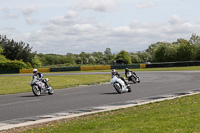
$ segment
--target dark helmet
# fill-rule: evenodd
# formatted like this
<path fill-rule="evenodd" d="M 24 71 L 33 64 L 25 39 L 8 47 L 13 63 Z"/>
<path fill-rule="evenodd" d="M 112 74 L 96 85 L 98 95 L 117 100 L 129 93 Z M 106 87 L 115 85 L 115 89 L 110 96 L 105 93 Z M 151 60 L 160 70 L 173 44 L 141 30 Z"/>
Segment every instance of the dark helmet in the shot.
<path fill-rule="evenodd" d="M 129 71 L 129 69 L 127 68 L 125 68 L 125 71 Z"/>

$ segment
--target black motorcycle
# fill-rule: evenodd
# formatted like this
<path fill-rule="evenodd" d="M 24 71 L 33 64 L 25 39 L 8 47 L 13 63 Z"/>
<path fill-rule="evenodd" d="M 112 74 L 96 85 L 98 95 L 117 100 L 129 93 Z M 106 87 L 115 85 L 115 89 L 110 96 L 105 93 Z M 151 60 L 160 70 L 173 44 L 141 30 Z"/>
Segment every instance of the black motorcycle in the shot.
<path fill-rule="evenodd" d="M 136 74 L 136 73 L 132 71 L 129 71 L 125 73 L 125 75 L 128 80 L 128 81 L 132 81 L 134 83 L 140 83 L 140 79 L 139 78 Z"/>

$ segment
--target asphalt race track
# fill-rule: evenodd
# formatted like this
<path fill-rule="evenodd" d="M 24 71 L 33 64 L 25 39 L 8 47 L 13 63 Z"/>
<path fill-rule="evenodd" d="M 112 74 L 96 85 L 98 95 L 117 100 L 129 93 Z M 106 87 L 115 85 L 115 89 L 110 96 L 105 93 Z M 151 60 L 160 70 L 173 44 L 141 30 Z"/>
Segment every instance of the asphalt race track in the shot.
<path fill-rule="evenodd" d="M 34 96 L 32 92 L 30 93 L 26 93 L 6 95 L 0 95 L 0 124 L 6 121 L 10 120 L 10 121 L 19 119 L 24 118 L 45 115 L 61 112 L 69 112 L 75 110 L 93 107 L 104 106 L 104 105 L 113 104 L 125 101 L 141 99 L 149 98 L 164 95 L 168 95 L 181 93 L 191 91 L 199 90 L 200 86 L 200 71 L 179 71 L 171 72 L 167 71 L 165 72 L 137 72 L 137 74 L 141 79 L 141 83 L 137 84 L 131 84 L 132 92 L 128 93 L 118 94 L 115 90 L 112 85 L 108 84 L 87 86 L 74 88 L 55 90 L 55 92 L 52 96 L 44 94 L 38 97 Z M 91 74 L 97 74 L 96 72 Z M 47 75 L 44 76 L 48 77 Z"/>

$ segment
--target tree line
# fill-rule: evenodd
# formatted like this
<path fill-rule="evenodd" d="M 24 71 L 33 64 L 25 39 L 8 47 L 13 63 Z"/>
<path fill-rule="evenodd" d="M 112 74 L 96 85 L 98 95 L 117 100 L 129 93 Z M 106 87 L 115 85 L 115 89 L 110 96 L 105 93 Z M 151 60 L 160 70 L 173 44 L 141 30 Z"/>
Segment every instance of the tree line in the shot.
<path fill-rule="evenodd" d="M 181 39 L 177 39 L 177 41 L 171 43 L 165 42 L 158 42 L 154 44 L 151 44 L 146 51 L 146 52 L 150 53 L 153 62 L 167 62 L 184 61 L 193 61 L 200 60 L 200 38 L 198 35 L 194 34 L 192 34 L 191 38 L 188 40 L 180 38 Z"/>
<path fill-rule="evenodd" d="M 92 65 L 105 65 L 112 64 L 116 60 L 123 60 L 127 64 L 139 63 L 148 62 L 164 62 L 187 61 L 191 61 L 200 60 L 200 38 L 197 34 L 192 34 L 191 38 L 188 40 L 181 38 L 177 39 L 176 41 L 171 43 L 169 42 L 158 42 L 150 45 L 147 49 L 143 51 L 133 52 L 126 52 L 125 50 L 121 50 L 119 53 L 115 54 L 112 53 L 110 48 L 106 48 L 104 52 L 94 52 L 90 53 L 82 52 L 79 54 L 67 53 L 66 55 L 48 54 L 44 54 L 35 52 L 31 52 L 33 48 L 21 41 L 17 42 L 12 39 L 8 39 L 4 34 L 4 36 L 0 35 L 0 63 L 3 62 L 17 60 L 26 63 L 29 68 L 39 67 L 46 66 L 69 66 Z"/>

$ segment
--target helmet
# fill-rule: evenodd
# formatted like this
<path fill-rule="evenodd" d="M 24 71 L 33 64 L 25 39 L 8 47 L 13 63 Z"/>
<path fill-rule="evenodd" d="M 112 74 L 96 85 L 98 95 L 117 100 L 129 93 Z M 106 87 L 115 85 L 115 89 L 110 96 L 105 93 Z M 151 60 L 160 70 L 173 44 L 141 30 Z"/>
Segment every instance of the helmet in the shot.
<path fill-rule="evenodd" d="M 128 68 L 125 68 L 125 71 L 128 71 Z"/>
<path fill-rule="evenodd" d="M 116 70 L 114 69 L 112 69 L 112 74 L 115 74 L 116 72 Z"/>
<path fill-rule="evenodd" d="M 37 69 L 33 69 L 33 72 L 34 74 L 38 72 L 38 70 Z"/>

